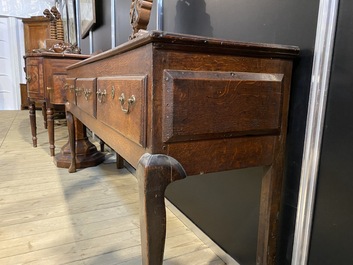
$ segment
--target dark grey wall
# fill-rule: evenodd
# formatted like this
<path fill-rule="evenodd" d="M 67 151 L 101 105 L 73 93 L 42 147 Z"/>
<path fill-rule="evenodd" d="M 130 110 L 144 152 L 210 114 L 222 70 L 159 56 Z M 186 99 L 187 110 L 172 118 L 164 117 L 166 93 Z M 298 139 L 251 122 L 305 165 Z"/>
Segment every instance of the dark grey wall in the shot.
<path fill-rule="evenodd" d="M 103 0 L 99 1 L 95 1 L 96 6 L 96 22 L 92 28 L 92 43 L 93 47 L 92 48 L 93 53 L 101 51 L 105 51 L 111 48 L 111 7 L 111 0 Z M 90 54 L 91 49 L 89 36 L 88 35 L 83 39 L 82 38 L 80 46 L 83 54 Z"/>
<path fill-rule="evenodd" d="M 105 51 L 111 48 L 112 39 L 111 16 L 111 0 L 100 0 L 95 2 L 96 4 L 96 23 L 92 29 L 93 49 L 93 53 L 101 51 Z M 131 28 L 129 15 L 131 3 L 131 1 L 121 0 L 115 0 L 115 40 L 116 46 L 125 42 L 128 41 L 129 37 L 131 33 Z M 148 30 L 156 29 L 156 0 L 153 4 L 150 22 L 148 26 Z M 80 46 L 83 54 L 90 54 L 90 45 L 89 36 L 87 36 L 83 39 L 81 39 L 81 44 Z"/>
<path fill-rule="evenodd" d="M 131 28 L 130 23 L 129 12 L 131 4 L 131 1 L 121 0 L 115 0 L 116 2 L 116 41 L 117 45 L 121 44 L 127 41 L 131 33 Z M 150 22 L 148 26 L 148 30 L 156 29 L 156 9 L 157 1 L 154 1 L 151 13 Z M 125 11 L 127 10 L 128 12 Z"/>
<path fill-rule="evenodd" d="M 243 41 L 272 43 L 296 45 L 301 48 L 300 56 L 294 66 L 288 130 L 286 174 L 284 184 L 284 194 L 281 215 L 281 223 L 280 242 L 278 252 L 278 265 L 290 264 L 299 182 L 309 89 L 319 0 L 236 0 L 164 0 L 164 29 L 168 31 L 192 34 Z M 261 167 L 242 170 L 188 177 L 185 181 L 174 183 L 166 190 L 168 198 L 227 252 L 243 265 L 255 263 L 259 201 L 259 196 L 262 173 Z M 109 49 L 111 44 L 110 23 L 111 25 L 110 0 L 96 1 L 98 18 L 97 22 L 93 29 L 94 51 Z M 116 6 L 116 41 L 117 45 L 127 41 L 131 31 L 129 20 L 130 1 L 122 0 L 115 0 Z M 155 0 L 149 29 L 156 29 L 156 2 Z M 81 47 L 84 53 L 89 53 L 89 38 L 87 37 L 81 41 Z"/>
<path fill-rule="evenodd" d="M 339 13 L 329 89 L 320 164 L 319 168 L 317 192 L 313 224 L 312 236 L 308 264 L 313 265 L 353 264 L 353 253 L 352 249 L 353 243 L 353 213 L 352 209 L 353 199 L 353 180 L 351 167 L 353 159 L 353 139 L 352 135 L 353 129 L 353 77 L 352 73 L 353 65 L 353 51 L 350 46 L 353 40 L 353 19 L 351 14 L 353 9 L 353 2 L 348 0 L 340 0 Z"/>
<path fill-rule="evenodd" d="M 96 26 L 94 31 L 93 32 L 93 52 L 98 51 L 100 50 L 105 51 L 111 48 L 111 40 L 112 36 L 111 31 L 111 1 L 109 0 L 99 0 L 101 1 L 96 1 Z"/>
<path fill-rule="evenodd" d="M 201 35 L 243 41 L 298 45 L 301 50 L 300 58 L 296 61 L 293 76 L 288 134 L 286 176 L 284 183 L 284 195 L 281 216 L 281 226 L 280 241 L 278 253 L 278 264 L 290 264 L 296 212 L 303 145 L 312 62 L 315 39 L 319 1 L 293 0 L 289 1 L 271 0 L 165 0 L 164 21 L 165 30 L 176 32 Z M 191 177 L 183 181 L 175 183 L 167 189 L 167 197 L 201 228 L 206 233 L 241 264 L 255 264 L 260 183 L 262 174 L 261 169 L 246 169 L 248 170 L 226 172 L 219 174 Z"/>

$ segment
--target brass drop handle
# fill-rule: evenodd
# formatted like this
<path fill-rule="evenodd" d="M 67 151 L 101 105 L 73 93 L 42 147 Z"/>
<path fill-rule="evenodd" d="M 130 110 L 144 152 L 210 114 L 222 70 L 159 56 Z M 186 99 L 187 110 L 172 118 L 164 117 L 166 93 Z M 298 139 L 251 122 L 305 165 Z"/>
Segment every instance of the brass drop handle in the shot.
<path fill-rule="evenodd" d="M 92 93 L 90 89 L 84 89 L 84 96 L 86 100 L 87 102 L 89 97 Z"/>
<path fill-rule="evenodd" d="M 119 98 L 119 100 L 121 104 L 121 109 L 125 114 L 129 114 L 131 110 L 131 106 L 135 103 L 136 99 L 134 95 L 131 96 L 127 101 L 127 108 L 124 108 L 125 102 L 125 96 L 123 92 Z"/>
<path fill-rule="evenodd" d="M 103 101 L 103 98 L 107 93 L 105 88 L 102 92 L 100 89 L 96 92 L 97 94 L 97 98 L 100 103 L 104 102 Z"/>
<path fill-rule="evenodd" d="M 27 76 L 25 77 L 27 78 L 25 78 L 28 83 L 30 83 L 32 81 L 32 77 L 29 75 Z"/>
<path fill-rule="evenodd" d="M 51 87 L 47 87 L 47 91 L 52 92 L 53 90 L 53 88 Z"/>

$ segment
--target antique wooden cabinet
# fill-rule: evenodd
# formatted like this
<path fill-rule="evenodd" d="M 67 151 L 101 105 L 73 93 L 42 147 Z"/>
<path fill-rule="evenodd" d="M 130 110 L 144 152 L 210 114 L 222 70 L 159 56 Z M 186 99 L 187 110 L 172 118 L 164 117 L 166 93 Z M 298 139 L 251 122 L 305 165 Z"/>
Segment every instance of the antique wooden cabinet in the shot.
<path fill-rule="evenodd" d="M 54 105 L 64 105 L 67 100 L 66 97 L 66 90 L 70 89 L 66 82 L 66 67 L 89 57 L 86 55 L 57 53 L 49 52 L 43 52 L 39 53 L 28 53 L 24 56 L 25 60 L 25 68 L 27 84 L 27 93 L 29 105 L 29 112 L 32 136 L 33 146 L 37 146 L 36 126 L 35 103 L 43 103 L 42 111 L 44 118 L 44 125 L 48 130 L 51 156 L 54 156 L 54 122 L 53 118 L 54 112 Z"/>
<path fill-rule="evenodd" d="M 165 216 L 164 191 L 169 183 L 193 175 L 257 166 L 264 166 L 266 170 L 262 183 L 257 258 L 257 264 L 273 264 L 275 255 L 277 239 L 277 225 L 281 192 L 292 66 L 293 60 L 299 51 L 298 47 L 263 44 L 245 43 L 153 31 L 142 35 L 118 47 L 68 67 L 68 85 L 75 87 L 75 92 L 70 90 L 66 107 L 72 158 L 70 172 L 76 171 L 76 157 L 77 135 L 85 125 L 93 131 L 136 169 L 140 195 L 142 251 L 143 263 L 153 265 L 162 264 L 165 238 Z"/>
<path fill-rule="evenodd" d="M 45 41 L 46 39 L 50 39 L 50 21 L 47 17 L 41 16 L 37 16 L 35 17 L 27 18 L 23 18 L 22 20 L 24 27 L 25 52 L 26 53 L 31 53 L 34 49 L 38 49 L 46 47 L 45 46 Z"/>

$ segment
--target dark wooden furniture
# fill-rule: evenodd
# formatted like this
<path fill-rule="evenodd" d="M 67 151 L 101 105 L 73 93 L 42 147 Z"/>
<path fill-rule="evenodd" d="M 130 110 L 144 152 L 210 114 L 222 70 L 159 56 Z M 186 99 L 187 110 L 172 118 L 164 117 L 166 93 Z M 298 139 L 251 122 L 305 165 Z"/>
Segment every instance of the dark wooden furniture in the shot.
<path fill-rule="evenodd" d="M 21 82 L 20 87 L 21 103 L 21 110 L 24 110 L 29 109 L 28 100 L 27 88 L 27 84 L 22 84 Z M 36 102 L 35 107 L 37 110 L 41 109 L 42 105 L 39 103 L 37 103 Z"/>
<path fill-rule="evenodd" d="M 258 166 L 264 166 L 266 170 L 262 183 L 258 239 L 257 264 L 274 264 L 277 239 L 277 227 L 280 202 L 292 66 L 293 59 L 300 52 L 297 47 L 276 45 L 243 43 L 154 31 L 138 37 L 123 45 L 68 67 L 68 83 L 76 89 L 77 93 L 70 96 L 66 105 L 69 134 L 72 156 L 71 172 L 76 171 L 75 139 L 84 127 L 82 123 L 93 131 L 136 169 L 140 195 L 142 248 L 143 264 L 155 265 L 162 264 L 164 247 L 166 221 L 165 216 L 164 193 L 168 184 L 192 175 Z"/>
<path fill-rule="evenodd" d="M 66 67 L 89 57 L 87 55 L 69 54 L 46 52 L 40 53 L 28 53 L 24 56 L 25 60 L 25 68 L 27 84 L 27 93 L 31 128 L 33 145 L 35 147 L 37 146 L 36 123 L 35 108 L 35 104 L 42 103 L 42 111 L 44 118 L 44 127 L 48 129 L 50 148 L 50 152 L 51 156 L 54 156 L 54 121 L 53 117 L 54 113 L 54 105 L 59 105 L 63 106 L 67 100 L 66 97 L 66 90 L 70 89 L 65 80 L 66 76 Z"/>
<path fill-rule="evenodd" d="M 27 87 L 26 84 L 20 84 L 20 88 L 21 104 L 21 110 L 23 110 L 28 109 L 29 105 L 28 107 Z"/>

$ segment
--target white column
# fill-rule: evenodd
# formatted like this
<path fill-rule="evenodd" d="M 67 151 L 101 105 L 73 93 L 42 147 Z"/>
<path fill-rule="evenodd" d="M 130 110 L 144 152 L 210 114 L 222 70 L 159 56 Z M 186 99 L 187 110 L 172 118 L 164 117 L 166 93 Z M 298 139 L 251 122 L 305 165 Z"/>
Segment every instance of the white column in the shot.
<path fill-rule="evenodd" d="M 321 0 L 320 3 L 316 37 L 314 55 L 311 83 L 308 110 L 305 140 L 301 174 L 301 178 L 294 240 L 292 260 L 292 265 L 307 265 L 310 242 L 311 230 L 316 189 L 318 167 L 320 158 L 321 144 L 325 114 L 328 88 L 330 76 L 331 64 L 338 9 L 338 0 Z"/>

